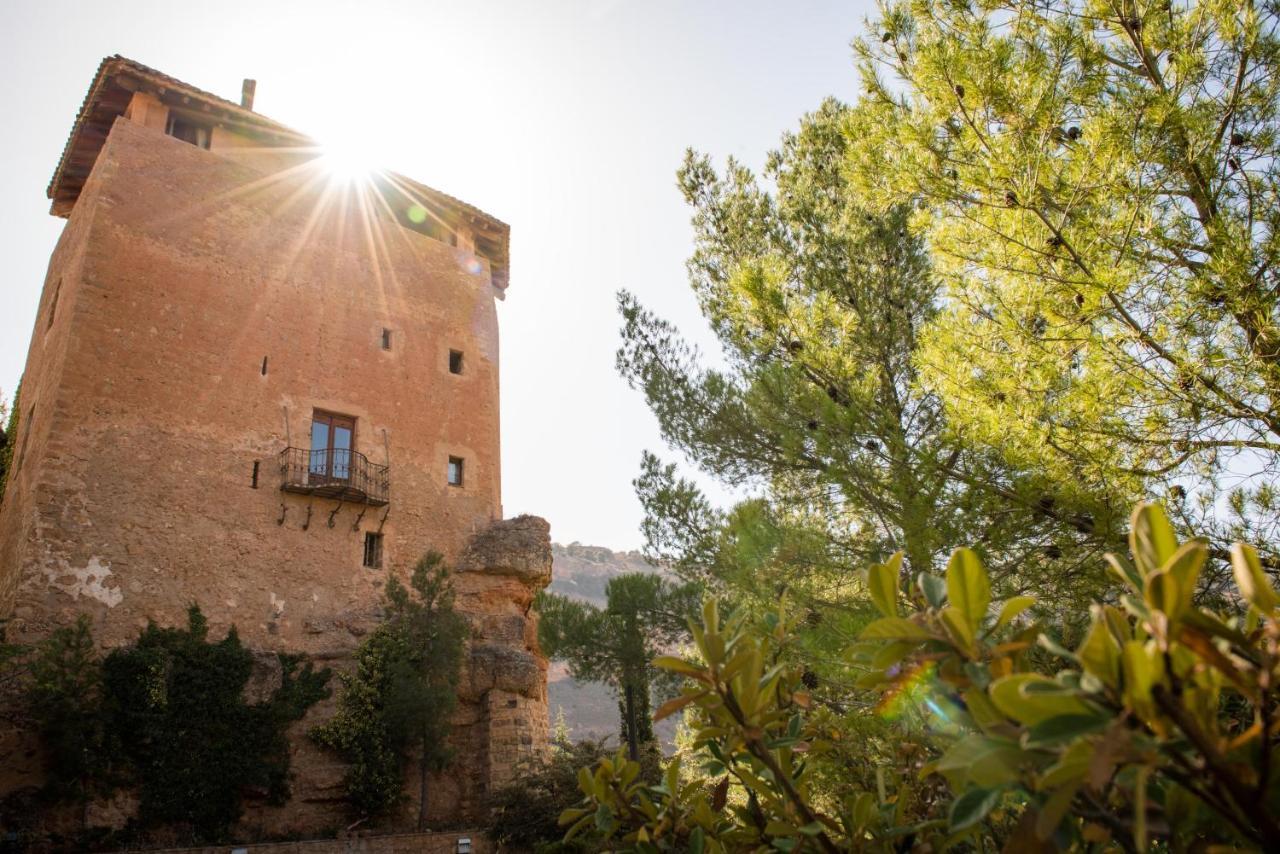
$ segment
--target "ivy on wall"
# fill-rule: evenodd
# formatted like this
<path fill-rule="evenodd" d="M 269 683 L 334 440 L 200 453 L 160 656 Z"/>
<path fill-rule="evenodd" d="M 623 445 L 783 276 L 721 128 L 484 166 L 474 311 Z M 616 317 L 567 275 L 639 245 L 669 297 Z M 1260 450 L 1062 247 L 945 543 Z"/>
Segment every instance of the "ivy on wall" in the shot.
<path fill-rule="evenodd" d="M 32 666 L 31 706 L 44 748 L 48 795 L 61 800 L 87 801 L 123 786 L 135 787 L 139 798 L 137 824 L 142 831 L 166 825 L 196 840 L 220 840 L 240 817 L 246 791 L 255 790 L 277 805 L 289 797 L 289 753 L 285 730 L 328 694 L 329 670 L 316 670 L 296 656 L 280 655 L 281 683 L 267 700 L 249 703 L 244 692 L 253 670 L 253 658 L 233 627 L 221 641 L 209 641 L 207 620 L 196 605 L 189 608 L 187 628 L 146 627 L 134 645 L 112 651 L 104 660 L 97 657 L 87 619 L 57 631 L 37 649 Z"/>

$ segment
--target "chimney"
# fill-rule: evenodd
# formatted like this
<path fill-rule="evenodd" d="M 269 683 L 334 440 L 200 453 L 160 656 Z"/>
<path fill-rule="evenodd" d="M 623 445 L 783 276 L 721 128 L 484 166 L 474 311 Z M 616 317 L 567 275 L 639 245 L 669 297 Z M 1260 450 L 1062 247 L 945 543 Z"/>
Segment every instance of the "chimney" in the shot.
<path fill-rule="evenodd" d="M 251 110 L 253 109 L 256 86 L 256 80 L 247 78 L 243 80 L 241 99 L 241 106 L 246 109 Z"/>

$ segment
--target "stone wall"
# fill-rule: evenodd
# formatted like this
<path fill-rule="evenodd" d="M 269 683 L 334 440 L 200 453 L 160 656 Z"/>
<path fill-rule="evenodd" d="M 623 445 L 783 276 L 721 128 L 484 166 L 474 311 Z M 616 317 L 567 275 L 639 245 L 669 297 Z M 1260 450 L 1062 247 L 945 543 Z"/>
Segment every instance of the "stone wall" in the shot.
<path fill-rule="evenodd" d="M 387 576 L 404 575 L 425 551 L 436 549 L 457 565 L 458 605 L 475 632 L 456 719 L 458 761 L 429 791 L 432 820 L 457 823 L 478 814 L 489 786 L 502 778 L 508 763 L 546 744 L 545 663 L 537 650 L 532 596 L 551 577 L 547 523 L 528 517 L 501 523 L 496 289 L 483 258 L 400 226 L 357 186 L 335 185 L 309 160 L 241 147 L 209 152 L 122 117 L 116 120 L 51 261 L 24 377 L 17 458 L 0 511 L 0 611 L 12 640 L 34 641 L 86 614 L 103 650 L 129 643 L 148 622 L 182 626 L 189 603 L 201 605 L 215 638 L 234 626 L 263 663 L 255 683 L 269 691 L 276 652 L 304 653 L 322 665 L 344 668 L 360 638 L 376 624 Z M 356 418 L 355 450 L 390 467 L 391 496 L 386 508 L 281 492 L 278 455 L 288 445 L 308 447 L 311 416 L 317 408 Z M 294 833 L 339 825 L 342 767 L 303 736 L 332 709 L 332 701 L 314 709 L 294 730 L 295 799 L 283 810 L 254 807 L 245 822 L 269 832 Z M 0 732 L 0 795 L 39 781 L 39 756 L 19 730 Z M 362 567 L 364 536 L 384 534 L 384 566 Z M 446 483 L 446 462 L 453 455 L 466 460 L 462 486 Z M 449 371 L 449 350 L 464 352 L 463 374 Z M 382 329 L 391 329 L 391 349 L 382 348 Z"/>

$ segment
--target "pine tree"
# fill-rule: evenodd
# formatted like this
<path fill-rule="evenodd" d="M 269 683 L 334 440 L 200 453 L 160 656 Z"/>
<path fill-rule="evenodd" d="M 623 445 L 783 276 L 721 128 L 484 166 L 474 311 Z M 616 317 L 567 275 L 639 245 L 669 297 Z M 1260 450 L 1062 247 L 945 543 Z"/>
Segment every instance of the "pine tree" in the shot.
<path fill-rule="evenodd" d="M 1081 1 L 1044 4 L 1007 0 L 993 3 L 889 3 L 869 36 L 857 41 L 867 95 L 846 124 L 847 170 L 877 209 L 892 211 L 905 202 L 921 206 L 913 230 L 927 240 L 945 288 L 945 309 L 931 326 L 919 362 L 924 380 L 940 391 L 953 426 L 1014 465 L 1038 468 L 1066 494 L 1103 494 L 1113 509 L 1151 492 L 1166 498 L 1183 528 L 1213 538 L 1217 559 L 1237 535 L 1258 543 L 1271 570 L 1280 569 L 1280 555 L 1273 550 L 1280 517 L 1274 486 L 1280 467 L 1280 99 L 1280 8 L 1258 1 L 1153 3 Z M 1242 486 L 1226 501 L 1224 481 Z"/>
<path fill-rule="evenodd" d="M 652 660 L 687 634 L 687 617 L 696 611 L 696 589 L 691 585 L 674 585 L 651 573 L 627 573 L 611 579 L 606 586 L 607 605 L 604 609 L 559 595 L 543 593 L 538 599 L 540 644 L 550 658 L 568 661 L 573 678 L 606 683 L 618 694 L 621 736 L 632 758 L 639 758 L 641 747 L 654 741 L 649 697 L 654 677 Z"/>
<path fill-rule="evenodd" d="M 1092 550 L 1117 540 L 1119 520 L 1078 491 L 1067 501 L 1043 478 L 1000 458 L 953 428 L 938 396 L 921 383 L 917 367 L 922 333 L 937 317 L 941 289 L 924 243 L 908 230 L 913 210 L 905 204 L 874 212 L 846 173 L 850 142 L 845 132 L 854 110 L 831 99 L 806 118 L 769 158 L 764 183 L 732 158 L 720 173 L 706 156 L 688 153 L 678 181 L 692 209 L 696 249 L 688 264 L 691 285 L 725 355 L 724 367 L 710 369 L 674 328 L 624 293 L 619 300 L 624 323 L 618 368 L 645 395 L 666 440 L 705 472 L 733 487 L 750 487 L 760 496 L 723 515 L 673 468 L 646 454 L 637 488 L 647 514 L 644 531 L 652 558 L 735 585 L 746 597 L 767 600 L 783 585 L 808 602 L 828 601 L 831 586 L 900 548 L 906 551 L 908 576 L 933 569 L 958 542 L 977 542 L 1005 585 L 1058 586 L 1063 596 L 1081 593 L 1065 572 Z"/>

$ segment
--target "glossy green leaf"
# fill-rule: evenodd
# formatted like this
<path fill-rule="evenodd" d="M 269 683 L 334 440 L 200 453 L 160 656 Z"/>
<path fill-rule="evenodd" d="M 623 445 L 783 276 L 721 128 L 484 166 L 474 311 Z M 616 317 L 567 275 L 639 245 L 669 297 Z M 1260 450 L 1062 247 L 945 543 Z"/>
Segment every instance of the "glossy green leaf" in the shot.
<path fill-rule="evenodd" d="M 1077 656 L 1084 670 L 1109 686 L 1115 687 L 1119 684 L 1120 668 L 1120 645 L 1113 636 L 1101 610 L 1095 606 L 1094 620 L 1085 639 L 1077 651 Z"/>
<path fill-rule="evenodd" d="M 920 625 L 904 618 L 896 617 L 886 617 L 875 621 L 866 626 L 860 634 L 858 639 L 911 640 L 927 640 L 932 636 Z"/>
<path fill-rule="evenodd" d="M 1164 565 L 1162 569 L 1176 579 L 1180 596 L 1178 603 L 1178 613 L 1181 614 L 1190 608 L 1200 573 L 1208 555 L 1207 548 L 1202 540 L 1192 540 L 1183 544 Z"/>
<path fill-rule="evenodd" d="M 955 778 L 961 781 L 971 781 L 980 786 L 997 786 L 1017 780 L 1017 769 L 1022 757 L 1021 749 L 1010 741 L 979 735 L 970 735 L 953 744 L 936 763 L 937 770 L 949 778 Z"/>
<path fill-rule="evenodd" d="M 1015 596 L 1005 601 L 999 613 L 994 630 L 1002 628 L 1012 622 L 1016 617 L 1035 604 L 1036 600 L 1029 596 Z"/>
<path fill-rule="evenodd" d="M 892 556 L 887 563 L 873 565 L 868 572 L 868 590 L 873 603 L 884 617 L 898 617 L 897 597 L 903 553 L 899 551 Z"/>
<path fill-rule="evenodd" d="M 999 789 L 974 788 L 967 791 L 952 803 L 949 813 L 949 823 L 952 831 L 959 831 L 970 827 L 982 820 L 999 801 L 1001 794 Z"/>
<path fill-rule="evenodd" d="M 1103 557 L 1112 572 L 1118 579 L 1127 585 L 1135 592 L 1142 593 L 1143 583 L 1142 577 L 1132 565 L 1123 557 L 1112 553 L 1108 553 Z"/>
<path fill-rule="evenodd" d="M 963 694 L 963 698 L 971 716 L 977 724 L 985 730 L 1006 723 L 1005 716 L 1000 713 L 985 691 L 977 689 L 970 689 Z"/>
<path fill-rule="evenodd" d="M 1082 780 L 1090 769 L 1095 750 L 1093 745 L 1087 740 L 1079 740 L 1068 746 L 1057 763 L 1045 770 L 1038 781 L 1038 788 L 1045 791 L 1054 789 L 1065 784 Z"/>
<path fill-rule="evenodd" d="M 1211 613 L 1198 609 L 1191 609 L 1184 616 L 1184 622 L 1214 636 L 1245 647 L 1249 646 L 1250 642 L 1244 633 L 1228 625 Z"/>
<path fill-rule="evenodd" d="M 923 596 L 931 607 L 939 608 L 946 602 L 947 594 L 946 581 L 941 577 L 930 573 L 920 572 L 917 577 L 917 584 Z"/>
<path fill-rule="evenodd" d="M 882 670 L 886 669 L 899 662 L 919 646 L 918 642 L 908 642 L 904 641 L 881 645 L 872 657 L 871 662 L 871 667 Z"/>
<path fill-rule="evenodd" d="M 1122 652 L 1122 659 L 1125 684 L 1124 697 L 1131 708 L 1140 709 L 1149 707 L 1151 702 L 1151 690 L 1158 678 L 1158 664 L 1153 655 L 1156 651 L 1147 649 L 1146 643 L 1135 640 L 1126 642 Z"/>
<path fill-rule="evenodd" d="M 939 616 L 944 627 L 956 646 L 967 652 L 972 651 L 974 647 L 974 636 L 972 628 L 964 615 L 955 605 L 944 608 Z"/>
<path fill-rule="evenodd" d="M 658 656 L 653 661 L 653 666 L 663 669 L 690 676 L 698 676 L 703 674 L 703 668 L 677 657 L 671 656 Z"/>
<path fill-rule="evenodd" d="M 1246 544 L 1235 544 L 1231 549 L 1231 559 L 1234 578 L 1243 598 L 1261 613 L 1270 614 L 1280 600 L 1271 586 L 1262 566 L 1256 549 Z"/>
<path fill-rule="evenodd" d="M 1099 731 L 1109 723 L 1111 718 L 1097 715 L 1068 714 L 1045 719 L 1030 728 L 1024 740 L 1024 746 L 1031 748 L 1043 747 L 1073 740 L 1081 736 Z"/>
<path fill-rule="evenodd" d="M 1131 518 L 1130 535 L 1130 547 L 1139 572 L 1145 577 L 1158 570 L 1174 555 L 1178 547 L 1177 537 L 1162 508 L 1157 504 L 1145 502 L 1138 505 Z"/>
<path fill-rule="evenodd" d="M 1180 596 L 1180 590 L 1177 580 L 1169 573 L 1165 571 L 1156 571 L 1146 577 L 1144 587 L 1144 601 L 1152 610 L 1161 612 L 1170 618 L 1176 618 Z"/>
<path fill-rule="evenodd" d="M 1063 690 L 1053 679 L 1036 674 L 1018 673 L 994 681 L 988 692 L 993 704 L 1006 716 L 1029 726 L 1033 726 L 1052 717 L 1075 714 L 1086 715 L 1092 714 L 1092 710 L 1071 692 Z M 1025 688 L 1034 684 L 1045 690 L 1028 694 Z"/>
<path fill-rule="evenodd" d="M 1043 840 L 1049 840 L 1067 812 L 1081 784 L 1077 781 L 1063 786 L 1055 791 L 1041 808 L 1036 823 L 1036 836 Z"/>
<path fill-rule="evenodd" d="M 985 616 L 991 597 L 987 573 L 976 553 L 964 547 L 954 550 L 946 572 L 947 593 L 951 606 L 959 610 L 971 628 L 971 633 L 975 634 Z"/>

